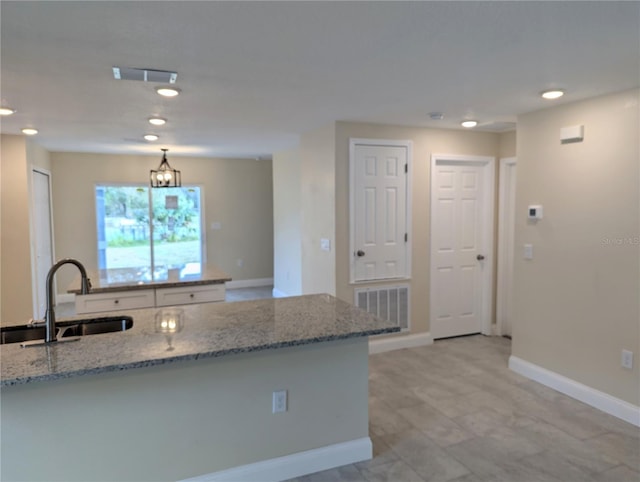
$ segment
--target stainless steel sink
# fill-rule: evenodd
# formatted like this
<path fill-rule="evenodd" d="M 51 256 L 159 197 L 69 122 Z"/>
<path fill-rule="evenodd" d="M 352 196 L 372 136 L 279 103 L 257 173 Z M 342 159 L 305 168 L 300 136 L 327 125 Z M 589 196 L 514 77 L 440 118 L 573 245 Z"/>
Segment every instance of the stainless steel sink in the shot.
<path fill-rule="evenodd" d="M 133 319 L 128 316 L 119 316 L 115 317 L 104 317 L 60 322 L 56 323 L 56 337 L 58 340 L 66 338 L 115 332 L 129 330 L 133 325 Z M 0 344 L 17 343 L 39 340 L 44 340 L 45 336 L 45 326 L 20 325 L 18 326 L 5 327 L 0 329 Z"/>

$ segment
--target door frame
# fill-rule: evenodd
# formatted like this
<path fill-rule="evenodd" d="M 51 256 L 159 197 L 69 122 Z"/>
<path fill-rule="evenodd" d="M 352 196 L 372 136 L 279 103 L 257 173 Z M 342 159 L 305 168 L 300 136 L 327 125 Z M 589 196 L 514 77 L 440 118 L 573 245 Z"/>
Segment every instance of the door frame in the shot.
<path fill-rule="evenodd" d="M 47 178 L 49 197 L 49 212 L 50 242 L 52 261 L 54 264 L 56 259 L 55 254 L 53 207 L 51 173 L 49 170 L 39 167 L 32 167 L 30 171 L 29 216 L 30 214 L 30 220 L 29 224 L 31 241 L 30 251 L 31 259 L 32 285 L 32 298 L 33 316 L 35 320 L 38 315 L 38 287 L 42 290 L 43 295 L 46 297 L 45 286 L 38 286 L 38 263 L 36 250 L 38 231 L 36 224 L 36 218 L 34 214 L 35 207 L 35 188 L 34 173 L 38 173 L 46 176 Z M 54 279 L 54 293 L 57 293 L 56 285 Z"/>
<path fill-rule="evenodd" d="M 495 157 L 468 155 L 440 154 L 431 154 L 430 179 L 429 240 L 434 239 L 434 218 L 433 214 L 435 203 L 434 175 L 436 166 L 440 161 L 458 165 L 471 164 L 484 168 L 483 182 L 482 187 L 483 192 L 482 199 L 484 210 L 482 222 L 482 232 L 481 236 L 483 248 L 486 252 L 482 280 L 483 292 L 481 298 L 481 333 L 488 336 L 492 335 L 492 314 L 493 296 L 494 234 L 495 162 Z M 430 242 L 429 257 L 429 271 L 430 275 L 429 286 L 429 308 L 430 325 L 435 316 L 432 300 L 435 296 L 435 272 L 434 253 L 435 245 Z"/>
<path fill-rule="evenodd" d="M 403 147 L 407 149 L 406 198 L 406 219 L 405 226 L 407 235 L 406 250 L 406 267 L 405 276 L 391 279 L 406 280 L 411 279 L 412 227 L 412 189 L 413 155 L 413 141 L 409 140 L 357 138 L 349 138 L 349 227 L 350 235 L 349 246 L 350 272 L 349 276 L 350 284 L 359 284 L 379 282 L 388 282 L 390 279 L 365 280 L 355 281 L 355 258 L 353 254 L 356 250 L 355 235 L 355 223 L 354 221 L 356 200 L 355 197 L 355 150 L 357 146 Z"/>
<path fill-rule="evenodd" d="M 513 284 L 513 275 L 515 248 L 513 238 L 515 225 L 508 223 L 508 217 L 507 202 L 513 202 L 512 209 L 515 209 L 515 196 L 513 200 L 508 199 L 508 195 L 511 185 L 516 180 L 512 175 L 517 165 L 517 157 L 500 158 L 499 177 L 498 222 L 497 272 L 496 317 L 496 324 L 497 334 L 501 336 L 506 334 L 504 318 L 507 314 L 506 294 L 506 287 Z M 512 256 L 509 256 L 509 251 L 507 250 L 508 242 L 513 246 Z M 511 238 L 507 235 L 510 231 L 512 234 Z"/>

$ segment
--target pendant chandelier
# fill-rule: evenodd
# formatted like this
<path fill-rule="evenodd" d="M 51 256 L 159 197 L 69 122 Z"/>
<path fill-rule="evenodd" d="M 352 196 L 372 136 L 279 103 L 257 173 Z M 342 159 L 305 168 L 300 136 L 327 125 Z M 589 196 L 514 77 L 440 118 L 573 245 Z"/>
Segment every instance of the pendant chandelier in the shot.
<path fill-rule="evenodd" d="M 181 187 L 181 172 L 172 168 L 167 161 L 166 153 L 169 149 L 161 149 L 163 152 L 162 160 L 157 170 L 150 170 L 150 184 L 152 188 Z"/>

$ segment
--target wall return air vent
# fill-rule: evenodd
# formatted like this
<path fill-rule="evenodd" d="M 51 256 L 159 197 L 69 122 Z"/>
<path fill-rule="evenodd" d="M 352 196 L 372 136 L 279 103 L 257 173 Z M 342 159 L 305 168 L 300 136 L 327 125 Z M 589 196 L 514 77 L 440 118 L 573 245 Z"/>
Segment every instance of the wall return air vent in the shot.
<path fill-rule="evenodd" d="M 386 321 L 390 321 L 400 327 L 403 331 L 409 329 L 409 285 L 388 285 L 357 289 L 355 291 L 355 305 L 360 308 L 373 314 Z"/>
<path fill-rule="evenodd" d="M 113 67 L 113 75 L 116 80 L 129 80 L 159 83 L 168 83 L 172 84 L 176 82 L 177 78 L 177 72 L 149 69 L 125 67 Z"/>

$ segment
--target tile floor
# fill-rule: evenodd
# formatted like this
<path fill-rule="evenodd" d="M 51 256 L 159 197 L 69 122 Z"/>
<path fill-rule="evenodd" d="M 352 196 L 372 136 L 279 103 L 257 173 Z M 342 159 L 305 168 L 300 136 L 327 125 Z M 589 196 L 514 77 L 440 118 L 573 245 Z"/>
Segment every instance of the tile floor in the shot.
<path fill-rule="evenodd" d="M 382 353 L 370 356 L 370 436 L 373 442 L 374 456 L 372 460 L 294 479 L 295 482 L 433 482 L 444 481 L 467 482 L 490 481 L 519 482 L 549 481 L 576 482 L 640 482 L 640 429 L 518 375 L 506 368 L 512 342 L 504 338 L 477 336 L 438 341 L 431 346 Z"/>

